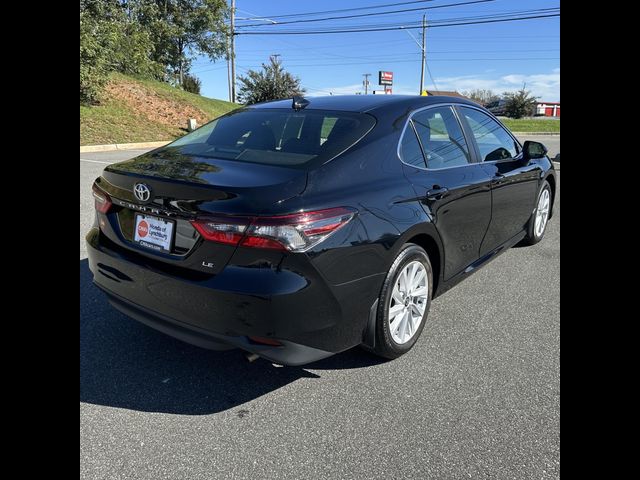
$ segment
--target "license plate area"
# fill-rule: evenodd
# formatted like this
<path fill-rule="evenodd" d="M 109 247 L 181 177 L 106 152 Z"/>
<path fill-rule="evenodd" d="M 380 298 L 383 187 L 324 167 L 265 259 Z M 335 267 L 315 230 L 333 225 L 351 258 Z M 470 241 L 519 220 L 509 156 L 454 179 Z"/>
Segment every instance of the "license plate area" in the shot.
<path fill-rule="evenodd" d="M 136 213 L 134 227 L 134 242 L 142 247 L 164 253 L 171 253 L 174 241 L 175 225 L 175 221 L 162 218 L 150 215 Z"/>

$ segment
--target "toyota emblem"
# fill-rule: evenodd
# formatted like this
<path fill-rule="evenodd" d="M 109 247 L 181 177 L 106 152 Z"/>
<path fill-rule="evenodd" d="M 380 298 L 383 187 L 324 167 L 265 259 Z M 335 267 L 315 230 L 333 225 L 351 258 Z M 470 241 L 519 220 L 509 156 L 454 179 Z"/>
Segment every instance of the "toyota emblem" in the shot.
<path fill-rule="evenodd" d="M 135 197 L 142 202 L 149 202 L 151 195 L 151 191 L 149 187 L 145 184 L 141 183 L 136 183 L 133 190 Z"/>

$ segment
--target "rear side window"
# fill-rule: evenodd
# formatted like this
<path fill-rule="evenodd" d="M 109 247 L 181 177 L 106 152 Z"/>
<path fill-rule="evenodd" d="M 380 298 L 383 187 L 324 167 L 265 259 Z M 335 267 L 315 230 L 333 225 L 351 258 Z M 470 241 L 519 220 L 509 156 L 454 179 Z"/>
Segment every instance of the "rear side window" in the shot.
<path fill-rule="evenodd" d="M 355 144 L 375 126 L 375 118 L 367 114 L 337 111 L 277 109 L 242 109 L 217 119 L 172 143 L 167 148 L 177 150 L 180 154 L 283 166 L 302 167 L 312 160 L 328 160 Z"/>
<path fill-rule="evenodd" d="M 461 106 L 461 110 L 471 129 L 480 151 L 482 161 L 492 161 L 506 159 L 515 157 L 518 153 L 518 146 L 515 141 L 500 124 L 488 115 L 478 110 Z"/>
<path fill-rule="evenodd" d="M 400 156 L 403 162 L 421 168 L 425 168 L 425 160 L 422 151 L 411 122 L 408 123 L 403 136 L 400 147 Z"/>
<path fill-rule="evenodd" d="M 427 109 L 416 114 L 411 118 L 421 143 L 426 159 L 427 168 L 432 169 L 448 168 L 465 165 L 470 163 L 469 151 L 460 125 L 451 108 L 446 106 Z"/>

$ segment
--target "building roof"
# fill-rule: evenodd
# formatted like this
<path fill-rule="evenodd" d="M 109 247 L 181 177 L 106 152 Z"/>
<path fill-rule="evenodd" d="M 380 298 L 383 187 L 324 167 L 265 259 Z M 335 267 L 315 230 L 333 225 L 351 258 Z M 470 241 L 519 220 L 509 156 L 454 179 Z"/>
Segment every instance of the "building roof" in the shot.
<path fill-rule="evenodd" d="M 428 95 L 441 96 L 447 96 L 467 99 L 469 98 L 465 96 L 456 91 L 445 91 L 427 90 Z"/>

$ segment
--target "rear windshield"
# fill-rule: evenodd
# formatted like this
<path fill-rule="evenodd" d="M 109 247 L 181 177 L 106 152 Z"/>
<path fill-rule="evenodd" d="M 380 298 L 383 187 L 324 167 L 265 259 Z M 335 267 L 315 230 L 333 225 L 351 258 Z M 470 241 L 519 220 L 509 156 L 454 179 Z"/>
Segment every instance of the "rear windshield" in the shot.
<path fill-rule="evenodd" d="M 313 110 L 297 112 L 291 109 L 243 109 L 221 117 L 211 122 L 170 144 L 166 147 L 181 154 L 282 166 L 300 167 L 315 159 L 321 162 L 329 160 L 354 144 L 364 136 L 375 124 L 375 118 L 367 114 L 337 111 Z"/>

